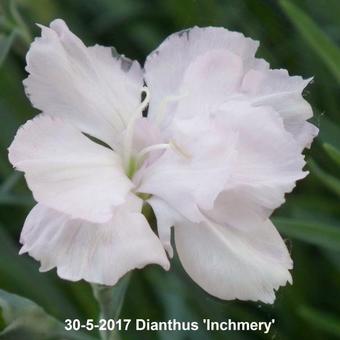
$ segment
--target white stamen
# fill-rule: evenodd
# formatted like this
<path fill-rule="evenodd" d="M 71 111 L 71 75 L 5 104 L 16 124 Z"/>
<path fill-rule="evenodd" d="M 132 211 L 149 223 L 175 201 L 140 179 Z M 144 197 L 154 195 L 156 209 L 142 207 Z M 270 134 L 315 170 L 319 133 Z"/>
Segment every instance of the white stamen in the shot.
<path fill-rule="evenodd" d="M 170 141 L 170 145 L 173 150 L 174 151 L 181 156 L 187 159 L 190 159 L 191 157 L 192 156 L 175 143 L 175 141 Z"/>
<path fill-rule="evenodd" d="M 166 108 L 169 103 L 173 102 L 178 101 L 181 99 L 182 99 L 188 95 L 186 94 L 182 94 L 180 95 L 174 95 L 165 97 L 160 103 L 157 112 L 155 119 L 157 124 L 161 124 L 164 118 L 164 116 L 166 112 Z"/>
<path fill-rule="evenodd" d="M 145 97 L 141 104 L 138 106 L 130 119 L 128 125 L 126 129 L 126 133 L 124 138 L 124 142 L 123 157 L 124 167 L 126 171 L 128 170 L 131 153 L 132 150 L 133 138 L 134 129 L 136 120 L 142 116 L 142 113 L 149 103 L 150 97 L 150 93 L 147 87 L 143 87 L 142 89 L 142 93 L 145 93 Z"/>
<path fill-rule="evenodd" d="M 190 160 L 191 156 L 174 142 L 175 141 L 171 141 L 168 143 L 162 143 L 149 146 L 142 149 L 138 154 L 136 158 L 136 161 L 139 166 L 143 161 L 144 156 L 151 152 L 161 150 L 171 149 L 176 153 L 182 157 L 183 157 Z"/>
<path fill-rule="evenodd" d="M 171 146 L 171 144 L 167 143 L 159 143 L 161 144 L 157 144 L 146 147 L 139 152 L 136 159 L 137 163 L 138 164 L 139 164 L 143 161 L 143 157 L 147 154 L 154 151 L 161 150 L 169 149 Z"/>

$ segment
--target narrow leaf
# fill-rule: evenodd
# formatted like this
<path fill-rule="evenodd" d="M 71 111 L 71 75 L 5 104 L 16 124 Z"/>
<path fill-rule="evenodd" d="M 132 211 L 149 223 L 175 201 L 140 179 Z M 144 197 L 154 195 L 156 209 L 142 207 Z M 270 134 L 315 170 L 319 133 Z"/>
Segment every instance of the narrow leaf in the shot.
<path fill-rule="evenodd" d="M 18 172 L 13 172 L 8 176 L 0 186 L 0 196 L 2 192 L 3 193 L 7 193 L 11 191 L 11 190 L 22 177 L 22 173 Z"/>
<path fill-rule="evenodd" d="M 13 43 L 16 35 L 16 31 L 13 31 L 10 35 L 6 36 L 0 36 L 0 67 L 1 67 L 8 54 Z"/>
<path fill-rule="evenodd" d="M 64 324 L 48 314 L 39 306 L 33 302 L 23 297 L 0 290 L 0 306 L 2 313 L 2 317 L 6 327 L 0 333 L 0 339 L 7 340 L 27 339 L 42 340 L 62 339 L 69 340 L 89 340 L 93 338 L 81 333 L 66 331 Z"/>
<path fill-rule="evenodd" d="M 0 238 L 1 242 L 0 253 L 0 267 L 1 287 L 4 288 L 10 289 L 20 294 L 24 294 L 43 305 L 47 309 L 56 313 L 63 311 L 70 315 L 75 316 L 78 312 L 72 303 L 63 293 L 49 275 L 39 273 L 37 265 L 27 257 L 18 255 L 19 249 L 17 245 L 13 242 L 6 231 L 6 229 L 0 222 Z"/>
<path fill-rule="evenodd" d="M 6 193 L 0 193 L 0 205 L 16 205 L 20 206 L 33 207 L 34 203 L 33 199 L 32 199 L 31 195 L 16 194 Z"/>
<path fill-rule="evenodd" d="M 315 309 L 305 306 L 299 307 L 298 313 L 300 316 L 312 325 L 317 328 L 335 336 L 340 337 L 340 319 L 334 316 L 324 312 L 321 312 Z"/>
<path fill-rule="evenodd" d="M 103 285 L 95 284 L 91 284 L 94 296 L 99 304 L 100 310 L 100 319 L 112 319 L 116 320 L 119 318 L 122 307 L 127 289 L 132 273 L 130 272 L 120 279 L 116 285 L 112 287 Z M 100 331 L 103 339 L 111 339 L 110 336 L 118 336 L 116 332 L 117 330 L 113 332 L 108 330 Z"/>
<path fill-rule="evenodd" d="M 338 81 L 340 81 L 340 50 L 326 35 L 313 21 L 313 20 L 300 9 L 295 5 L 291 2 L 286 0 L 281 0 L 280 4 L 282 8 L 302 37 L 319 56 L 323 61 L 328 68 Z"/>
<path fill-rule="evenodd" d="M 323 146 L 325 150 L 332 159 L 340 166 L 340 151 L 332 145 L 327 143 L 324 143 Z"/>
<path fill-rule="evenodd" d="M 333 225 L 325 224 L 318 222 L 314 222 L 306 220 L 300 220 L 288 218 L 274 218 L 273 221 L 278 230 L 288 237 L 294 238 L 299 240 L 305 242 L 318 246 L 330 249 L 331 250 L 340 251 L 340 228 Z"/>
<path fill-rule="evenodd" d="M 320 130 L 319 131 L 318 139 L 323 143 L 327 143 L 332 145 L 338 149 L 340 149 L 340 127 L 335 121 L 331 120 L 325 116 L 322 116 L 319 122 L 318 126 Z"/>
<path fill-rule="evenodd" d="M 311 170 L 312 173 L 319 178 L 320 181 L 332 191 L 336 194 L 340 196 L 340 180 L 322 170 L 314 161 L 310 160 L 309 162 L 309 166 Z"/>

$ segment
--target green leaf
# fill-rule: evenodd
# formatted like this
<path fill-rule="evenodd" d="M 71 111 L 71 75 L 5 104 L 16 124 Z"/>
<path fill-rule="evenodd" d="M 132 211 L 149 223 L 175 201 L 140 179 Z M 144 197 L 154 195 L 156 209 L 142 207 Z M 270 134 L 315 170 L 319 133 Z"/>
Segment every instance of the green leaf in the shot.
<path fill-rule="evenodd" d="M 12 33 L 7 36 L 0 36 L 0 68 L 7 56 L 14 41 L 17 34 L 18 33 L 14 30 Z"/>
<path fill-rule="evenodd" d="M 8 19 L 5 15 L 0 15 L 0 31 L 2 32 L 6 32 L 10 31 L 12 26 L 11 25 L 10 21 Z M 0 8 L 1 10 L 1 6 Z"/>
<path fill-rule="evenodd" d="M 321 312 L 313 308 L 305 306 L 301 306 L 298 310 L 298 314 L 306 321 L 310 323 L 312 326 L 324 331 L 335 336 L 340 337 L 340 319 L 334 316 L 324 312 Z"/>
<path fill-rule="evenodd" d="M 311 221 L 305 220 L 300 220 L 288 218 L 274 218 L 273 222 L 280 232 L 281 232 L 288 237 L 294 238 L 314 245 L 330 249 L 331 250 L 340 251 L 340 228 L 333 225 L 325 224 L 318 222 Z"/>
<path fill-rule="evenodd" d="M 12 0 L 1 0 L 0 5 L 0 13 L 9 17 L 10 15 L 11 9 L 10 9 L 12 5 Z"/>
<path fill-rule="evenodd" d="M 309 160 L 309 166 L 311 170 L 312 174 L 313 174 L 319 178 L 320 181 L 332 191 L 336 194 L 340 196 L 340 180 L 322 170 L 313 160 Z"/>
<path fill-rule="evenodd" d="M 20 206 L 33 207 L 34 203 L 34 202 L 31 195 L 23 194 L 22 194 L 1 193 L 0 194 L 0 205 L 16 205 Z"/>
<path fill-rule="evenodd" d="M 39 306 L 33 302 L 27 299 L 14 294 L 9 293 L 3 290 L 0 290 L 0 307 L 2 311 L 2 317 L 6 327 L 0 332 L 0 340 L 16 340 L 20 339 L 33 340 L 52 340 L 63 339 L 76 340 L 80 339 L 89 340 L 93 338 L 81 333 L 66 331 L 64 324 L 48 314 Z"/>
<path fill-rule="evenodd" d="M 15 171 L 8 176 L 0 186 L 0 195 L 3 193 L 7 193 L 11 191 L 12 189 L 16 184 L 23 176 L 23 174 Z"/>
<path fill-rule="evenodd" d="M 313 21 L 313 20 L 300 9 L 291 2 L 286 0 L 281 0 L 280 5 L 295 27 L 310 46 L 315 52 L 320 57 L 331 72 L 335 76 L 338 81 L 340 81 L 340 50 L 326 35 Z"/>
<path fill-rule="evenodd" d="M 1 242 L 0 253 L 0 278 L 1 288 L 10 289 L 20 294 L 24 294 L 38 302 L 50 311 L 58 315 L 63 315 L 60 312 L 75 316 L 78 312 L 67 296 L 65 296 L 61 290 L 51 278 L 48 274 L 43 274 L 38 271 L 38 266 L 28 257 L 18 255 L 19 249 L 9 236 L 4 226 L 0 223 L 0 238 Z"/>
<path fill-rule="evenodd" d="M 318 138 L 322 143 L 326 143 L 330 144 L 339 149 L 340 149 L 340 126 L 334 121 L 329 119 L 325 116 L 322 116 L 322 117 L 319 122 L 319 133 Z"/>
<path fill-rule="evenodd" d="M 120 314 L 123 304 L 125 296 L 132 272 L 129 272 L 123 277 L 112 287 L 103 285 L 95 284 L 91 284 L 94 296 L 99 304 L 100 310 L 100 314 L 99 319 L 112 319 L 116 320 L 119 318 Z M 101 331 L 101 337 L 104 339 L 114 339 L 116 335 L 117 330 L 112 331 L 106 330 Z"/>
<path fill-rule="evenodd" d="M 0 186 L 0 205 L 16 205 L 23 206 L 32 207 L 34 203 L 34 201 L 31 195 L 29 194 L 20 194 L 11 192 L 18 182 L 23 176 L 23 174 L 18 172 L 12 172 L 4 181 Z"/>
<path fill-rule="evenodd" d="M 1 0 L 0 5 L 0 12 L 2 15 L 2 23 L 5 28 L 15 31 L 28 45 L 32 41 L 31 36 L 29 31 L 17 8 L 17 1 L 13 0 Z"/>
<path fill-rule="evenodd" d="M 324 143 L 323 146 L 325 150 L 332 159 L 340 166 L 340 151 L 332 145 L 327 143 Z"/>

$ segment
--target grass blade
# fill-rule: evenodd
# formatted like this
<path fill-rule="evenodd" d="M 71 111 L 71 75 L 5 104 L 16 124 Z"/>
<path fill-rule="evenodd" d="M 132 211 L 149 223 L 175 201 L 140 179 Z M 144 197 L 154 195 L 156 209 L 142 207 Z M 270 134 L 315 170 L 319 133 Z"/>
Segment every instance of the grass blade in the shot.
<path fill-rule="evenodd" d="M 0 195 L 4 193 L 7 193 L 11 191 L 12 189 L 16 184 L 23 176 L 22 173 L 18 172 L 14 172 L 10 174 L 0 186 Z"/>
<path fill-rule="evenodd" d="M 340 196 L 340 180 L 322 170 L 313 160 L 309 160 L 309 167 L 311 170 L 312 174 L 313 174 L 318 177 L 321 182 L 332 191 L 336 194 Z"/>
<path fill-rule="evenodd" d="M 93 340 L 93 338 L 80 332 L 66 331 L 64 324 L 45 312 L 42 308 L 33 302 L 23 297 L 0 290 L 0 308 L 2 312 L 2 317 L 6 327 L 0 333 L 0 339 L 6 340 L 15 339 L 33 339 L 37 340 L 54 339 L 77 340 Z"/>
<path fill-rule="evenodd" d="M 323 147 L 330 157 L 340 166 L 340 151 L 332 145 L 324 142 Z"/>
<path fill-rule="evenodd" d="M 0 191 L 0 205 L 14 205 L 27 207 L 32 208 L 34 204 L 34 201 L 31 195 L 27 194 L 20 194 L 2 193 Z"/>
<path fill-rule="evenodd" d="M 0 36 L 0 67 L 1 67 L 8 54 L 13 43 L 15 39 L 16 35 L 16 32 L 15 29 L 12 33 L 7 36 Z"/>
<path fill-rule="evenodd" d="M 77 311 L 72 303 L 67 298 L 60 289 L 48 275 L 39 273 L 37 266 L 27 257 L 18 255 L 19 249 L 13 242 L 5 230 L 4 226 L 0 224 L 0 238 L 1 242 L 0 253 L 0 266 L 1 288 L 9 289 L 20 294 L 24 294 L 30 298 L 35 300 L 54 313 L 58 314 L 62 311 L 66 311 L 71 315 L 77 315 Z"/>
<path fill-rule="evenodd" d="M 317 310 L 306 306 L 299 307 L 298 313 L 300 316 L 315 327 L 328 333 L 340 337 L 340 319 L 338 319 L 334 316 Z"/>
<path fill-rule="evenodd" d="M 289 18 L 295 27 L 310 46 L 319 56 L 335 77 L 340 83 L 340 50 L 326 35 L 313 21 L 313 20 L 300 9 L 291 2 L 286 0 L 281 0 L 280 4 L 283 10 Z"/>
<path fill-rule="evenodd" d="M 320 222 L 315 222 L 303 220 L 299 220 L 288 218 L 274 218 L 273 221 L 278 230 L 288 237 L 294 238 L 298 240 L 322 247 L 332 250 L 336 251 L 340 251 L 340 227 L 332 226 L 334 225 L 324 224 Z"/>

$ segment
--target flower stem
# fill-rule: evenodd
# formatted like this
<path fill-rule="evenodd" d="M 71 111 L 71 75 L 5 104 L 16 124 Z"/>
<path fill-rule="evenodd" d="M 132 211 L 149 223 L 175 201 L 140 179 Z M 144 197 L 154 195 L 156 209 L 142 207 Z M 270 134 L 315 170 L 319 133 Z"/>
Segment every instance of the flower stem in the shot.
<path fill-rule="evenodd" d="M 129 281 L 131 276 L 131 272 L 120 279 L 116 285 L 112 287 L 103 285 L 95 284 L 91 284 L 94 296 L 99 304 L 100 310 L 99 320 L 103 319 L 107 321 L 107 320 L 112 319 L 116 320 L 119 318 L 120 314 L 123 304 Z M 118 331 L 116 329 L 112 331 L 106 330 L 100 331 L 100 335 L 102 340 L 119 340 L 120 338 Z"/>

